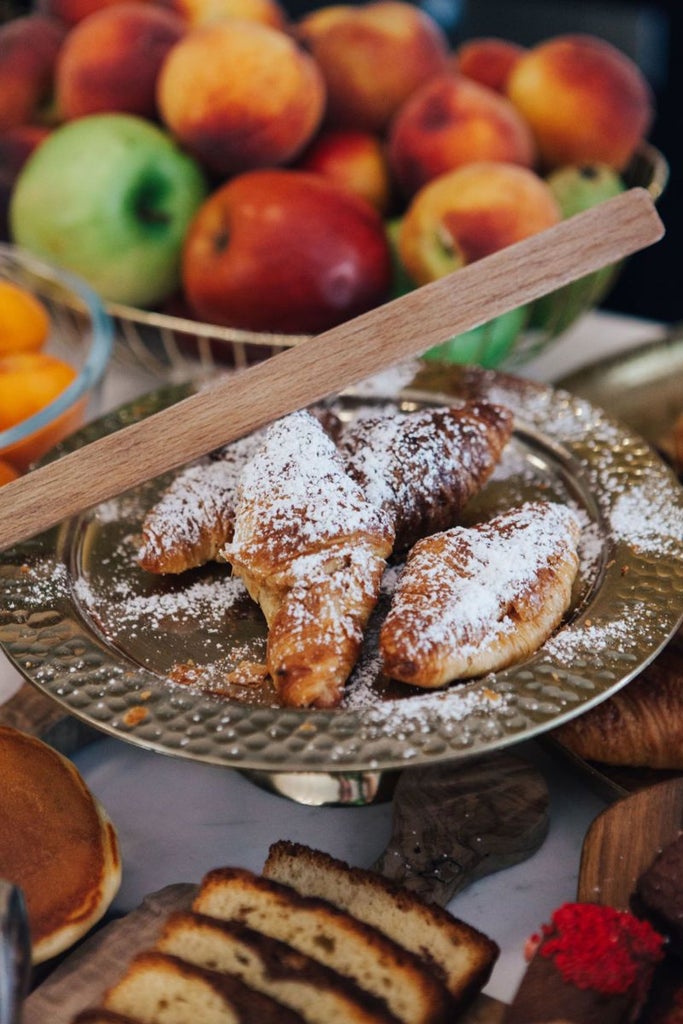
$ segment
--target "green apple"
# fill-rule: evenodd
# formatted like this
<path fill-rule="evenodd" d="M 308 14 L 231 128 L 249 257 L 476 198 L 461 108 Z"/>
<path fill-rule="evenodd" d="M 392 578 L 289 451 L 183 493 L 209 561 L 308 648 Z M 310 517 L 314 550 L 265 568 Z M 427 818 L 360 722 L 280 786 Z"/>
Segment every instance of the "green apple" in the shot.
<path fill-rule="evenodd" d="M 531 317 L 531 326 L 540 328 L 552 335 L 561 333 L 582 313 L 595 306 L 604 298 L 618 270 L 618 266 L 610 266 L 580 279 L 540 299 L 534 304 Z M 614 169 L 604 164 L 595 163 L 582 165 L 560 167 L 545 179 L 558 202 L 564 219 L 577 214 L 621 193 L 625 188 L 625 184 Z"/>
<path fill-rule="evenodd" d="M 428 361 L 463 364 L 476 364 L 489 368 L 497 367 L 507 358 L 515 344 L 517 338 L 526 325 L 528 314 L 528 307 L 518 307 L 493 319 L 482 325 L 455 336 L 424 353 L 422 358 Z"/>
<path fill-rule="evenodd" d="M 181 251 L 188 225 L 207 194 L 207 182 L 197 162 L 181 150 L 166 132 L 144 119 L 129 114 L 105 113 L 78 118 L 55 129 L 28 159 L 16 181 L 10 203 L 10 228 L 15 244 L 83 277 L 106 300 L 139 307 L 152 307 L 173 292 L 179 284 Z"/>

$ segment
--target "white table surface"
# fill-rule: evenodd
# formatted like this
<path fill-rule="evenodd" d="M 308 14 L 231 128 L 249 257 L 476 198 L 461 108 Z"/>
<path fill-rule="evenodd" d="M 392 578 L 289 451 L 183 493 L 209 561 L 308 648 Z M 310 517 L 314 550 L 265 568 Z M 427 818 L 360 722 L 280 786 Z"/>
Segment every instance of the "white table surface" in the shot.
<path fill-rule="evenodd" d="M 74 760 L 90 788 L 107 809 L 118 830 L 123 856 L 123 883 L 112 909 L 123 912 L 134 908 L 147 893 L 174 882 L 198 882 L 208 869 L 227 864 L 261 870 L 270 842 L 285 838 L 306 843 L 360 866 L 369 866 L 384 848 L 390 834 L 391 806 L 385 803 L 363 807 L 305 807 L 263 790 L 237 772 L 149 752 L 117 739 L 104 738 L 74 756 Z M 575 898 L 581 844 L 590 822 L 606 806 L 583 780 L 529 743 L 516 751 L 538 763 L 548 783 L 551 800 L 550 834 L 539 851 L 525 862 L 478 881 L 451 901 L 450 911 L 489 934 L 501 946 L 501 954 L 485 992 L 507 1002 L 511 999 L 524 969 L 523 948 L 525 941 L 561 902 Z M 550 382 L 594 360 L 656 338 L 665 332 L 660 325 L 597 312 L 587 316 L 543 355 L 520 371 L 529 378 Z M 135 383 L 114 368 L 104 383 L 102 412 L 125 401 Z M 0 651 L 0 701 L 7 699 L 22 683 L 20 675 Z"/>

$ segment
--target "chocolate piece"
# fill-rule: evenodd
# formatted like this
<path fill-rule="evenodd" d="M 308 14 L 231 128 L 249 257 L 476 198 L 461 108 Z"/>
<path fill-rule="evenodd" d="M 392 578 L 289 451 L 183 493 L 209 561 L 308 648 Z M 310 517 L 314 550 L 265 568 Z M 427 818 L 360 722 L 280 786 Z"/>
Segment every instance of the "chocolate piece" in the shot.
<path fill-rule="evenodd" d="M 669 937 L 671 950 L 679 956 L 683 956 L 683 831 L 677 839 L 665 846 L 638 880 L 632 901 L 633 911 L 650 920 L 655 927 Z"/>

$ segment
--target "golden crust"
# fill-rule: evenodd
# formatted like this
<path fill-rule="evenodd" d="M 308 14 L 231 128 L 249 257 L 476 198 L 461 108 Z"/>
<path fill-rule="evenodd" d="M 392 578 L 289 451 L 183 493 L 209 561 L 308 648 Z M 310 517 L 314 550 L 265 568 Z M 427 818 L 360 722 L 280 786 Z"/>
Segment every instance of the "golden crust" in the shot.
<path fill-rule="evenodd" d="M 486 523 L 470 528 L 455 528 L 422 540 L 412 550 L 398 583 L 389 612 L 380 633 L 380 648 L 385 674 L 397 680 L 427 688 L 436 688 L 453 680 L 480 675 L 506 667 L 535 651 L 558 625 L 570 603 L 573 583 L 578 570 L 579 521 L 566 506 L 547 502 L 535 502 L 504 512 Z"/>
<path fill-rule="evenodd" d="M 40 963 L 67 949 L 100 919 L 113 899 L 121 881 L 121 861 L 115 829 L 103 808 L 93 796 L 73 764 L 42 741 L 9 727 L 0 728 L 0 874 L 22 888 L 26 902 L 32 939 L 33 963 Z"/>
<path fill-rule="evenodd" d="M 428 408 L 405 414 L 360 419 L 349 426 L 341 435 L 339 445 L 348 470 L 370 500 L 389 514 L 395 529 L 395 550 L 404 551 L 420 538 L 454 525 L 466 505 L 489 479 L 512 433 L 513 417 L 509 410 L 491 403 L 471 401 L 462 406 L 447 408 Z"/>

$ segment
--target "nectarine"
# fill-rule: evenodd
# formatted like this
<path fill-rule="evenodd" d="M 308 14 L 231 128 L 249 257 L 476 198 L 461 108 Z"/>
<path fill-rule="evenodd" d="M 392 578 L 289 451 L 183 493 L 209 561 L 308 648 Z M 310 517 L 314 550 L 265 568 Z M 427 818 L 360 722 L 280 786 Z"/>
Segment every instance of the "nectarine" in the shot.
<path fill-rule="evenodd" d="M 416 6 L 401 0 L 376 0 L 359 6 L 340 4 L 318 8 L 303 18 L 298 25 L 298 36 L 313 55 L 321 68 L 327 85 L 327 122 L 330 127 L 342 127 L 378 133 L 384 132 L 395 112 L 419 85 L 447 67 L 448 42 L 438 24 Z"/>
<path fill-rule="evenodd" d="M 463 42 L 455 49 L 451 61 L 453 70 L 504 95 L 509 75 L 521 56 L 526 52 L 526 48 L 509 40 L 493 37 L 476 37 Z"/>
<path fill-rule="evenodd" d="M 68 120 L 89 114 L 110 111 L 125 112 L 156 120 L 156 84 L 158 73 L 169 50 L 186 32 L 185 22 L 178 14 L 141 0 L 123 0 L 112 6 L 107 6 L 83 19 L 67 34 L 58 59 L 55 78 L 57 106 L 62 117 Z"/>
<path fill-rule="evenodd" d="M 285 29 L 289 20 L 284 9 L 277 0 L 158 0 L 165 6 L 182 16 L 188 25 L 192 27 L 227 18 L 235 17 L 258 22 L 279 29 Z"/>
<path fill-rule="evenodd" d="M 545 168 L 588 162 L 603 162 L 620 171 L 626 166 L 638 144 L 648 131 L 653 115 L 653 98 L 648 82 L 636 64 L 620 51 L 602 39 L 586 35 L 565 35 L 548 40 L 532 48 L 517 62 L 508 79 L 507 94 L 532 127 Z"/>
<path fill-rule="evenodd" d="M 318 333 L 387 299 L 391 283 L 391 260 L 383 223 L 377 212 L 366 202 L 323 176 L 290 169 L 263 169 L 236 176 L 211 194 L 194 218 L 184 245 L 182 275 L 185 294 L 196 315 L 209 322 L 258 331 L 293 333 Z"/>
<path fill-rule="evenodd" d="M 192 29 L 171 49 L 161 70 L 158 81 L 158 100 L 161 117 L 175 137 L 215 174 L 225 176 L 259 167 L 282 164 L 295 158 L 312 138 L 322 119 L 325 101 L 325 88 L 321 73 L 314 60 L 283 32 L 258 23 L 239 19 L 227 19 Z"/>
<path fill-rule="evenodd" d="M 403 193 L 409 197 L 430 180 L 462 165 L 476 161 L 508 162 L 527 167 L 533 166 L 536 150 L 530 128 L 507 98 L 461 75 L 444 74 L 433 78 L 418 89 L 399 111 L 392 124 L 389 139 L 389 162 L 395 177 Z"/>
<path fill-rule="evenodd" d="M 52 16 L 69 25 L 74 25 L 91 14 L 107 6 L 112 6 L 121 0 L 36 0 L 36 8 L 41 12 Z M 144 2 L 156 3 L 156 0 L 144 0 Z"/>
<path fill-rule="evenodd" d="M 35 120 L 41 107 L 50 97 L 56 60 L 67 31 L 66 27 L 55 19 L 39 13 L 33 13 L 7 22 L 0 27 L 0 131 Z"/>
<path fill-rule="evenodd" d="M 296 164 L 298 168 L 323 174 L 368 201 L 383 215 L 389 211 L 392 198 L 392 183 L 384 144 L 375 134 L 349 130 L 330 130 L 319 133 Z"/>
<path fill-rule="evenodd" d="M 466 165 L 440 176 L 426 185 L 415 195 L 402 220 L 398 241 L 400 257 L 411 277 L 419 284 L 424 284 L 555 224 L 561 219 L 560 208 L 548 185 L 532 170 L 512 164 L 489 162 L 480 162 Z"/>

